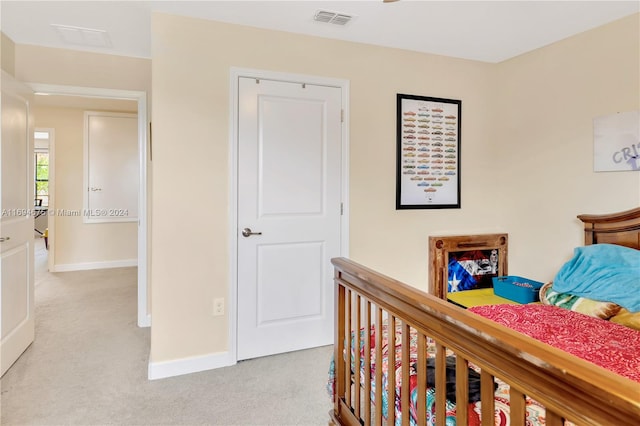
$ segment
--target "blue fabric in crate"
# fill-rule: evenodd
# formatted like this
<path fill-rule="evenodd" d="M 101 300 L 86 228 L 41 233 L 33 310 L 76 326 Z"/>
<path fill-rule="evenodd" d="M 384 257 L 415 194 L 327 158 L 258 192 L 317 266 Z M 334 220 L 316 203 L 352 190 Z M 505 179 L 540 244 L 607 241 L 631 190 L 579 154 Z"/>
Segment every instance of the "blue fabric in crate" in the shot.
<path fill-rule="evenodd" d="M 560 293 L 568 293 L 596 300 L 614 302 L 632 312 L 640 312 L 640 250 L 625 247 L 611 244 L 596 244 L 587 246 L 575 248 L 573 258 L 562 266 L 553 281 L 553 290 Z"/>

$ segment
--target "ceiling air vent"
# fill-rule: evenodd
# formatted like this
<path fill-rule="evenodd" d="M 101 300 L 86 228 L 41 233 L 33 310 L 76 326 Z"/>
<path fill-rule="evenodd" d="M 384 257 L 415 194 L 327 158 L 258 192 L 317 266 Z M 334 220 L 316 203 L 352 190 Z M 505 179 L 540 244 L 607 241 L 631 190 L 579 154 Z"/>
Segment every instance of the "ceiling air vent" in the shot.
<path fill-rule="evenodd" d="M 55 24 L 49 24 L 57 31 L 63 42 L 68 44 L 89 46 L 92 47 L 111 47 L 112 45 L 108 34 L 106 31 L 102 30 L 63 25 Z"/>
<path fill-rule="evenodd" d="M 320 22 L 343 26 L 352 20 L 352 16 L 340 13 L 328 11 L 320 10 L 315 13 L 314 20 Z"/>

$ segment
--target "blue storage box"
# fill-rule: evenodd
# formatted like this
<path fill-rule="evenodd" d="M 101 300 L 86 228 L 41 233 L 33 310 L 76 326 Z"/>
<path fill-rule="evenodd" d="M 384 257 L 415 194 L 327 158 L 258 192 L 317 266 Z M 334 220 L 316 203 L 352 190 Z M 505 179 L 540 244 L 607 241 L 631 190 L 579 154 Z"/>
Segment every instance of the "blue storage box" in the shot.
<path fill-rule="evenodd" d="M 493 278 L 494 293 L 499 296 L 522 304 L 525 304 L 539 301 L 539 291 L 543 284 L 543 283 L 529 279 L 517 276 L 501 276 Z"/>

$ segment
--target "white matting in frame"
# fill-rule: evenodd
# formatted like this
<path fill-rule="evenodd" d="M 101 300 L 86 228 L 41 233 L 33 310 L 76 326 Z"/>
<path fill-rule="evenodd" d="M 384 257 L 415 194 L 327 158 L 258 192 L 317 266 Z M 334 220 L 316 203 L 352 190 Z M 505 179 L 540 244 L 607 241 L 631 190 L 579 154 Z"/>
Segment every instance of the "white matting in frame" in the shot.
<path fill-rule="evenodd" d="M 605 171 L 640 171 L 640 111 L 631 111 L 593 118 L 594 142 L 594 171 L 598 172 Z"/>

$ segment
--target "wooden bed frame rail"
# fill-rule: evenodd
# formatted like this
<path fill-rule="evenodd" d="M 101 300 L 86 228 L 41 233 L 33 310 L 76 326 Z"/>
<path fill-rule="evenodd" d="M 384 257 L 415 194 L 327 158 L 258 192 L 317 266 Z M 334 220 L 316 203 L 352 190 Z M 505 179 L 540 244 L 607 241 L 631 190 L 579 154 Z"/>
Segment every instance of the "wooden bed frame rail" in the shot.
<path fill-rule="evenodd" d="M 561 425 L 565 419 L 579 425 L 638 425 L 640 417 L 640 391 L 637 383 L 537 341 L 344 258 L 332 259 L 335 270 L 336 323 L 335 358 L 336 383 L 333 409 L 330 413 L 331 422 L 337 425 L 395 425 L 395 376 L 390 373 L 388 386 L 383 385 L 381 362 L 375 362 L 375 373 L 362 384 L 358 369 L 352 367 L 364 364 L 365 371 L 371 371 L 371 360 L 366 356 L 361 361 L 360 350 L 350 351 L 351 341 L 356 349 L 363 345 L 365 354 L 369 353 L 373 343 L 376 361 L 382 359 L 382 324 L 386 323 L 394 342 L 396 325 L 402 329 L 400 361 L 395 359 L 395 351 L 390 350 L 388 364 L 392 366 L 402 360 L 400 399 L 401 425 L 409 425 L 409 350 L 409 329 L 416 330 L 418 338 L 417 383 L 417 401 L 426 401 L 427 379 L 426 345 L 428 337 L 436 342 L 435 373 L 436 414 L 434 424 L 445 425 L 446 404 L 446 349 L 456 354 L 456 401 L 468 401 L 468 361 L 481 368 L 482 425 L 494 425 L 494 377 L 510 384 L 510 425 L 525 425 L 526 408 L 525 395 L 545 406 L 547 426 Z M 458 403 L 455 422 L 460 426 L 468 424 L 468 405 Z M 417 405 L 417 424 L 421 426 L 427 423 L 426 403 Z M 375 338 L 364 338 L 361 343 L 359 330 L 366 330 L 375 327 Z M 383 392 L 387 394 L 389 413 L 384 419 L 381 404 Z"/>

